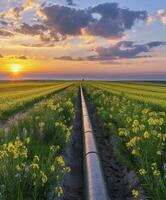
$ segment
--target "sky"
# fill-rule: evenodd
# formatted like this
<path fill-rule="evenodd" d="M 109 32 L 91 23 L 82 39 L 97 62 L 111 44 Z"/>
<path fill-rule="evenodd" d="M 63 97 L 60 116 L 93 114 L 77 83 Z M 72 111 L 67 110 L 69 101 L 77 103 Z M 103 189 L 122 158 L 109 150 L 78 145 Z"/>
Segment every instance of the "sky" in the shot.
<path fill-rule="evenodd" d="M 165 0 L 107 0 L 24 0 L 0 0 L 0 80 L 13 79 L 79 79 L 83 78 L 88 79 L 119 80 L 166 80 L 166 5 Z"/>

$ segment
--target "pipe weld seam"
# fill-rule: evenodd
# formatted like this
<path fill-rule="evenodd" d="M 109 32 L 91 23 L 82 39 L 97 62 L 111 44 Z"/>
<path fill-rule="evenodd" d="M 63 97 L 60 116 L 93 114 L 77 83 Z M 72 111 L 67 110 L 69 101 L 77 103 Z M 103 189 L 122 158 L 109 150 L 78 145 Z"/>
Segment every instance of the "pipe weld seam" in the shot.
<path fill-rule="evenodd" d="M 95 155 L 99 156 L 98 151 L 97 153 L 97 149 L 96 151 L 90 151 L 84 154 L 84 157 L 86 157 L 90 154 L 97 154 Z"/>

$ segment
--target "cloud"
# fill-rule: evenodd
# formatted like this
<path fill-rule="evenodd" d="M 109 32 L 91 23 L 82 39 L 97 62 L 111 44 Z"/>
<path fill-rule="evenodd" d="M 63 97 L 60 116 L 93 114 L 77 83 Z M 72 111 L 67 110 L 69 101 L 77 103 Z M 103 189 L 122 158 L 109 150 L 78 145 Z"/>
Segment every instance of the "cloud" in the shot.
<path fill-rule="evenodd" d="M 97 36 L 105 38 L 114 39 L 124 37 L 125 31 L 131 29 L 135 24 L 138 20 L 146 21 L 148 17 L 147 11 L 135 11 L 125 8 L 120 8 L 117 3 L 105 3 L 86 9 L 79 9 L 68 6 L 64 6 L 56 4 L 43 4 L 39 6 L 38 0 L 26 0 L 24 4 L 18 4 L 17 7 L 12 8 L 0 14 L 2 19 L 1 24 L 5 25 L 16 32 L 23 34 L 35 36 L 35 35 L 39 36 L 41 42 L 46 43 L 51 46 L 57 42 L 62 41 L 69 37 L 78 36 L 83 36 L 88 35 L 96 37 Z M 36 12 L 36 22 L 33 21 L 33 17 L 28 23 L 21 19 L 20 19 L 25 11 L 30 9 L 34 9 Z M 10 25 L 6 23 L 13 19 L 17 21 L 12 22 L 17 24 L 15 25 Z M 68 5 L 74 5 L 73 0 L 68 0 Z"/>
<path fill-rule="evenodd" d="M 151 49 L 157 47 L 161 46 L 166 45 L 166 42 L 157 41 L 153 41 L 148 43 L 142 44 L 137 44 L 131 41 L 121 41 L 116 44 L 109 47 L 98 47 L 92 50 L 95 54 L 96 55 L 91 55 L 87 57 L 75 58 L 69 56 L 57 57 L 54 59 L 63 60 L 67 60 L 71 61 L 71 60 L 76 61 L 80 60 L 83 61 L 99 61 L 105 64 L 109 63 L 120 64 L 118 61 L 121 59 L 132 59 L 137 58 L 150 57 L 150 55 L 143 54 L 151 52 Z"/>
<path fill-rule="evenodd" d="M 23 23 L 19 28 L 15 29 L 15 31 L 23 34 L 34 35 L 38 35 L 42 33 L 43 30 L 44 32 L 46 28 L 41 24 L 36 24 L 30 25 L 26 23 Z"/>
<path fill-rule="evenodd" d="M 106 3 L 87 9 L 77 9 L 69 7 L 57 5 L 52 5 L 45 7 L 41 10 L 42 15 L 45 15 L 44 23 L 47 28 L 55 33 L 54 35 L 61 35 L 64 39 L 68 36 L 84 35 L 85 34 L 95 36 L 100 36 L 106 38 L 121 38 L 124 34 L 126 30 L 131 29 L 138 20 L 146 21 L 148 16 L 147 11 L 134 11 L 124 8 L 119 8 L 117 3 Z M 94 17 L 94 13 L 99 15 L 102 17 Z"/>
<path fill-rule="evenodd" d="M 161 18 L 161 21 L 163 25 L 166 25 L 166 10 L 160 9 L 162 10 L 158 10 L 158 16 L 162 17 Z"/>
<path fill-rule="evenodd" d="M 83 61 L 83 58 L 79 57 L 78 58 L 74 58 L 70 56 L 62 56 L 60 57 L 54 57 L 55 60 L 59 60 L 68 61 Z"/>
<path fill-rule="evenodd" d="M 166 45 L 166 42 L 155 41 L 144 44 L 135 44 L 134 42 L 130 41 L 121 41 L 113 46 L 106 48 L 108 47 L 99 47 L 94 50 L 97 54 L 97 56 L 94 56 L 94 59 L 103 60 L 113 60 L 127 58 L 138 58 L 147 57 L 147 55 L 142 55 L 142 53 L 146 53 L 150 52 L 152 48 L 157 47 L 164 45 Z"/>
<path fill-rule="evenodd" d="M 39 8 L 39 4 L 38 4 L 37 0 L 26 0 L 25 3 L 21 3 L 16 6 L 17 7 L 9 8 L 7 11 L 0 13 L 0 18 L 5 19 L 9 19 L 7 18 L 14 20 L 12 19 L 17 20 L 22 16 L 22 15 L 24 12 L 30 9 L 34 9 L 33 8 L 37 9 Z"/>
<path fill-rule="evenodd" d="M 149 25 L 153 24 L 156 20 L 156 17 L 151 15 L 148 15 L 147 20 L 147 24 Z"/>
<path fill-rule="evenodd" d="M 23 55 L 21 56 L 17 56 L 16 58 L 23 60 L 27 60 L 29 58 Z"/>
<path fill-rule="evenodd" d="M 87 27 L 92 19 L 92 17 L 90 13 L 85 10 L 79 10 L 65 6 L 53 5 L 54 6 L 45 7 L 42 12 L 46 15 L 47 19 L 46 18 L 45 23 L 50 29 L 54 29 L 56 31 L 57 35 L 58 33 L 65 36 L 68 35 L 80 35 L 81 33 L 81 29 Z"/>
<path fill-rule="evenodd" d="M 73 0 L 66 0 L 67 4 L 70 6 L 75 6 L 76 5 Z"/>
<path fill-rule="evenodd" d="M 96 13 L 101 15 L 100 19 L 96 19 L 91 23 L 89 25 L 86 29 L 87 33 L 91 34 L 92 35 L 101 36 L 107 38 L 121 38 L 124 34 L 125 31 L 132 28 L 136 21 L 141 20 L 145 21 L 146 20 L 148 16 L 146 11 L 134 11 L 124 8 L 119 8 L 118 4 L 116 3 L 103 3 L 105 4 L 100 4 L 96 6 L 91 9 L 91 13 Z"/>
<path fill-rule="evenodd" d="M 7 37 L 11 37 L 15 35 L 9 31 L 5 30 L 0 30 L 0 36 Z"/>

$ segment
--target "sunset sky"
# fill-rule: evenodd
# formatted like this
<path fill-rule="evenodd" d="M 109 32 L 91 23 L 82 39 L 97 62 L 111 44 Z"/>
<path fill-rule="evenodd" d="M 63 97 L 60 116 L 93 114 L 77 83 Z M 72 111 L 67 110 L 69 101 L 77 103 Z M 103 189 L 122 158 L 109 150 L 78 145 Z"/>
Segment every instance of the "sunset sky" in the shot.
<path fill-rule="evenodd" d="M 166 80 L 166 5 L 165 0 L 114 0 L 112 1 L 106 0 L 14 0 L 0 0 L 0 80 L 16 78 L 23 79 L 78 79 L 82 78 L 95 79 L 108 79 L 113 80 L 126 79 L 143 79 Z"/>

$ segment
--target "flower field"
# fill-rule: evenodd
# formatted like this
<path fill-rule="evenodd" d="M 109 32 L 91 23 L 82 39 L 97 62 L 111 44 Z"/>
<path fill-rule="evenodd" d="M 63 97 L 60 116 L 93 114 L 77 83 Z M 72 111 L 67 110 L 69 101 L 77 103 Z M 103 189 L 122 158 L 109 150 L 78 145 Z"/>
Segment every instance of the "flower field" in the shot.
<path fill-rule="evenodd" d="M 84 167 L 83 160 L 84 143 L 82 127 L 82 118 L 79 85 L 77 82 L 31 82 L 2 82 L 0 85 L 0 111 L 1 115 L 0 132 L 0 200 L 51 200 L 64 199 L 67 197 L 83 200 L 85 183 L 82 179 L 86 179 L 86 172 L 83 171 Z M 94 132 L 99 155 L 101 159 L 101 164 L 110 197 L 114 200 L 120 199 L 137 200 L 165 200 L 166 192 L 166 86 L 165 82 L 89 82 L 83 81 L 81 83 L 87 107 Z M 137 176 L 131 185 L 129 180 L 136 176 L 130 176 L 132 171 Z M 115 186 L 112 190 L 112 184 Z"/>
<path fill-rule="evenodd" d="M 63 157 L 60 155 L 63 149 L 70 139 L 70 133 L 72 126 L 72 122 L 75 116 L 74 105 L 77 94 L 77 87 L 71 88 L 65 90 L 64 94 L 52 95 L 50 98 L 43 100 L 37 104 L 30 110 L 16 120 L 11 121 L 4 127 L 0 131 L 0 199 L 10 200 L 13 199 L 26 200 L 39 199 L 47 199 L 51 197 L 58 197 L 62 195 L 63 191 L 60 185 L 61 179 L 65 174 L 70 172 L 70 168 L 66 166 Z"/>
<path fill-rule="evenodd" d="M 158 99 L 159 92 L 163 93 L 155 105 L 155 101 L 153 101 L 152 92 L 147 91 L 147 88 L 151 90 L 153 86 L 148 87 L 146 84 L 142 86 L 140 85 L 117 83 L 96 83 L 85 84 L 84 87 L 85 92 L 92 102 L 95 108 L 96 114 L 101 121 L 105 129 L 109 129 L 110 134 L 116 133 L 113 135 L 118 143 L 118 153 L 125 159 L 130 162 L 140 178 L 142 184 L 146 191 L 148 199 L 159 200 L 164 200 L 166 195 L 166 113 L 164 108 L 162 107 L 166 105 L 165 96 L 165 87 L 161 87 L 161 90 L 153 94 L 154 98 Z M 139 191 L 134 188 L 132 192 L 134 197 L 139 199 Z M 135 91 L 134 98 L 131 93 Z M 128 89 L 129 86 L 135 89 Z M 153 89 L 157 88 L 157 84 Z M 161 104 L 162 100 L 165 104 Z M 141 95 L 137 95 L 138 92 Z"/>

